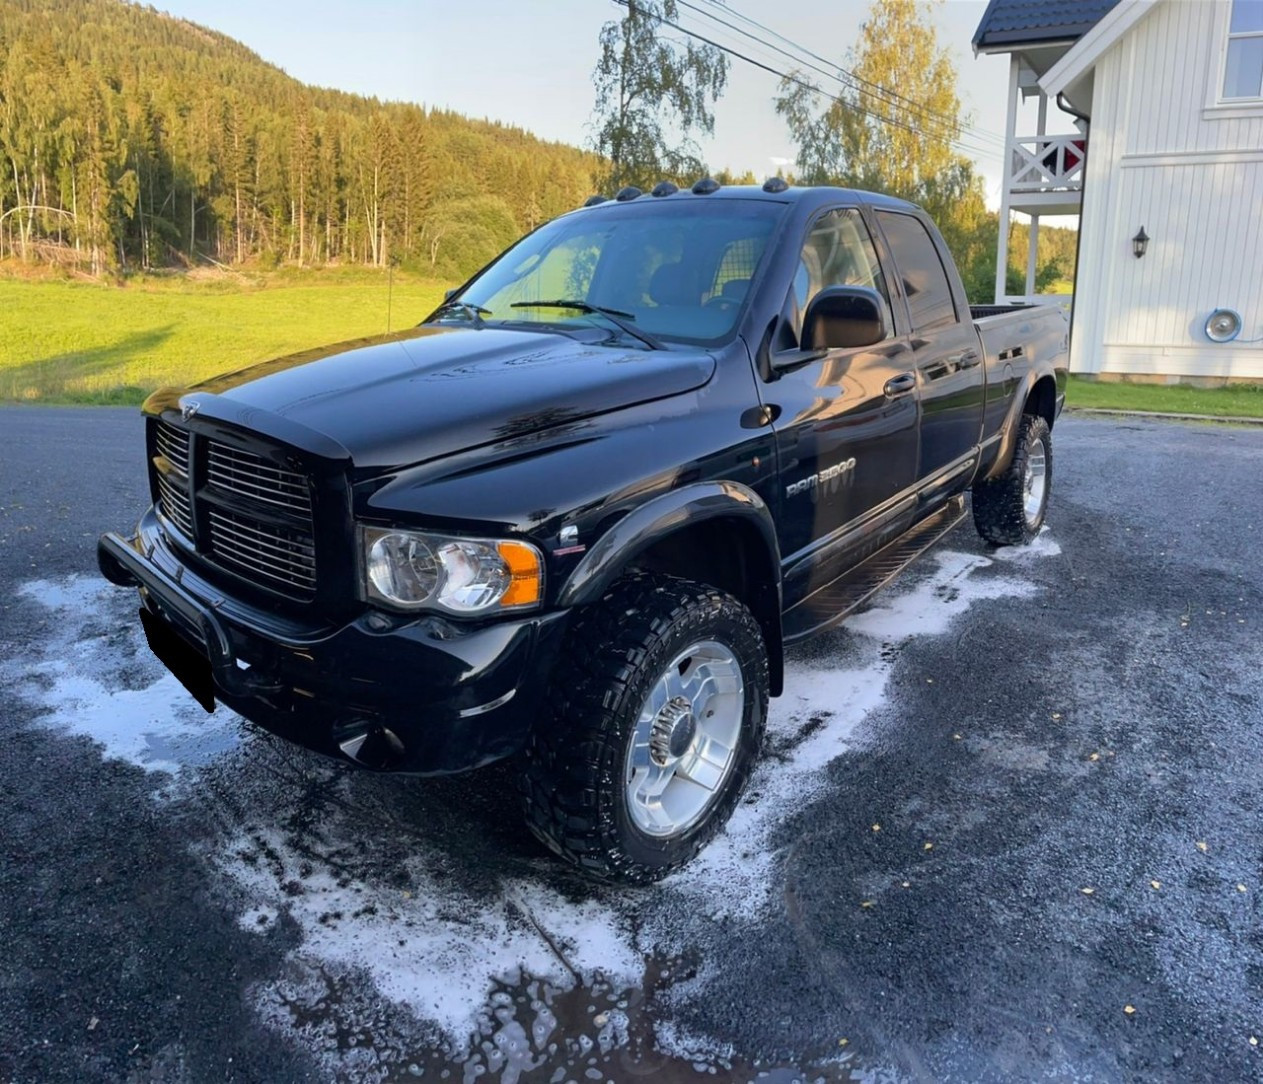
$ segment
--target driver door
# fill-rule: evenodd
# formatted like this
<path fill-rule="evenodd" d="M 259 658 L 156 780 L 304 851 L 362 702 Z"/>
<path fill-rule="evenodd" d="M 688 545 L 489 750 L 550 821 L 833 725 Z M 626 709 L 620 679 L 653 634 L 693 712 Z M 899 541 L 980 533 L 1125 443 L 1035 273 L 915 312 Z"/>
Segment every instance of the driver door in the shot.
<path fill-rule="evenodd" d="M 914 356 L 908 342 L 907 329 L 890 320 L 887 340 L 869 347 L 830 350 L 826 357 L 782 374 L 764 387 L 764 398 L 773 411 L 781 481 L 777 519 L 784 574 L 784 605 L 787 609 L 828 583 L 906 525 L 912 510 L 909 500 L 917 471 L 919 405 Z M 804 236 L 798 268 L 783 315 L 801 341 L 802 317 L 815 294 L 828 285 L 856 285 L 874 288 L 890 307 L 890 295 L 867 222 L 858 208 L 840 207 L 817 215 Z"/>

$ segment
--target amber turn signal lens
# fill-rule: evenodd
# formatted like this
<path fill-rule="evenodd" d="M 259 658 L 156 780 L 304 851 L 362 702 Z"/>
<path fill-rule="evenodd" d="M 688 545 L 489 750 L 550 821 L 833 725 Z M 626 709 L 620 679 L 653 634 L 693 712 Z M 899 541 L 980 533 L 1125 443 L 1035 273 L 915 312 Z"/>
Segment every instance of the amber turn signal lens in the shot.
<path fill-rule="evenodd" d="M 504 608 L 526 606 L 538 603 L 542 597 L 543 578 L 539 555 L 533 547 L 513 541 L 502 541 L 497 544 L 498 553 L 510 571 L 511 583 L 500 599 L 499 605 Z"/>

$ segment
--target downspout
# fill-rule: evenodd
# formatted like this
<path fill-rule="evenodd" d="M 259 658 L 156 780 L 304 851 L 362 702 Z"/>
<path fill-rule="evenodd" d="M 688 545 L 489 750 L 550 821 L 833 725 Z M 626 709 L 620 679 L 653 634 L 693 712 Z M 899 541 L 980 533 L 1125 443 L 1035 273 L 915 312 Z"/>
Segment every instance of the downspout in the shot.
<path fill-rule="evenodd" d="M 1058 108 L 1079 120 L 1090 125 L 1090 116 L 1079 111 L 1072 106 L 1065 97 L 1064 91 L 1058 93 L 1055 100 Z"/>

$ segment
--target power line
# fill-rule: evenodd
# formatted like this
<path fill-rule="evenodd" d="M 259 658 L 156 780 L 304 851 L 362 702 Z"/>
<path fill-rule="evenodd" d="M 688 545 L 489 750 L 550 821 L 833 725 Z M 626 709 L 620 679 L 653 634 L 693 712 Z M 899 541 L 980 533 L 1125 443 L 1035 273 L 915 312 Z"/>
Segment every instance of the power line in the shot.
<path fill-rule="evenodd" d="M 784 72 L 731 47 L 661 16 L 653 15 L 655 21 L 776 76 L 783 81 L 796 85 L 814 94 L 870 117 L 880 123 L 899 128 L 919 136 L 934 138 L 930 133 L 890 117 L 876 113 L 857 103 L 848 102 L 791 73 Z M 960 139 L 949 139 L 949 144 L 959 150 L 976 155 L 991 155 L 991 150 L 969 144 Z M 631 0 L 613 0 L 619 5 L 631 9 Z"/>
<path fill-rule="evenodd" d="M 948 130 L 968 134 L 974 138 L 995 144 L 995 150 L 1004 150 L 1005 141 L 994 133 L 932 110 L 926 105 L 865 78 L 818 54 L 774 30 L 717 0 L 701 0 L 706 4 L 735 17 L 783 42 L 797 52 L 792 53 L 697 6 L 689 0 L 676 0 L 677 3 L 805 67 L 815 71 L 863 95 L 884 100 L 881 104 L 904 104 L 918 114 L 921 121 L 932 120 L 945 126 Z M 830 67 L 825 68 L 803 59 L 809 57 Z"/>
<path fill-rule="evenodd" d="M 783 81 L 796 85 L 812 93 L 869 117 L 883 124 L 899 128 L 915 135 L 930 138 L 943 138 L 941 134 L 937 136 L 920 128 L 873 111 L 856 102 L 851 102 L 834 95 L 803 79 L 762 62 L 736 49 L 663 17 L 654 15 L 656 21 L 778 77 Z M 988 156 L 995 153 L 992 149 L 978 146 L 962 139 L 948 137 L 947 142 L 957 150 L 973 155 Z M 613 0 L 619 5 L 631 9 L 630 0 Z"/>
<path fill-rule="evenodd" d="M 1002 148 L 1006 145 L 1002 137 L 971 124 L 963 124 L 944 114 L 936 113 L 927 106 L 892 89 L 883 86 L 838 66 L 839 72 L 846 77 L 866 84 L 879 94 L 905 102 L 925 115 L 960 127 L 979 136 L 994 141 Z M 804 55 L 825 64 L 834 65 L 832 61 L 739 11 L 722 0 L 702 0 L 702 2 L 725 12 L 783 42 Z M 677 0 L 687 6 L 693 6 L 686 0 Z"/>

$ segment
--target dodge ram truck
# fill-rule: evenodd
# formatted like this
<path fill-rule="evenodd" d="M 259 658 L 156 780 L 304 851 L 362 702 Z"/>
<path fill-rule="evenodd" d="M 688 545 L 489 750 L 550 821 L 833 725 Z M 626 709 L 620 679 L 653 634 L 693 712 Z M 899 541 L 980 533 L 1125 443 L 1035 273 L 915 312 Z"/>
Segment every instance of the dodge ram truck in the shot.
<path fill-rule="evenodd" d="M 785 647 L 832 627 L 958 523 L 969 506 L 981 537 L 996 546 L 1030 542 L 1044 523 L 1052 469 L 1051 431 L 1065 399 L 1068 328 L 1057 307 L 970 306 L 942 236 L 917 206 L 877 194 L 826 187 L 722 186 L 708 178 L 683 191 L 670 183 L 596 198 L 530 233 L 455 291 L 417 328 L 270 361 L 184 389 L 157 390 L 144 405 L 151 504 L 132 535 L 104 534 L 97 555 L 110 582 L 139 588 L 141 622 L 151 648 L 209 712 L 219 702 L 273 733 L 366 769 L 421 774 L 456 772 L 515 756 L 529 825 L 550 849 L 599 879 L 649 881 L 689 861 L 728 819 L 759 753 L 769 698 L 783 692 Z"/>

